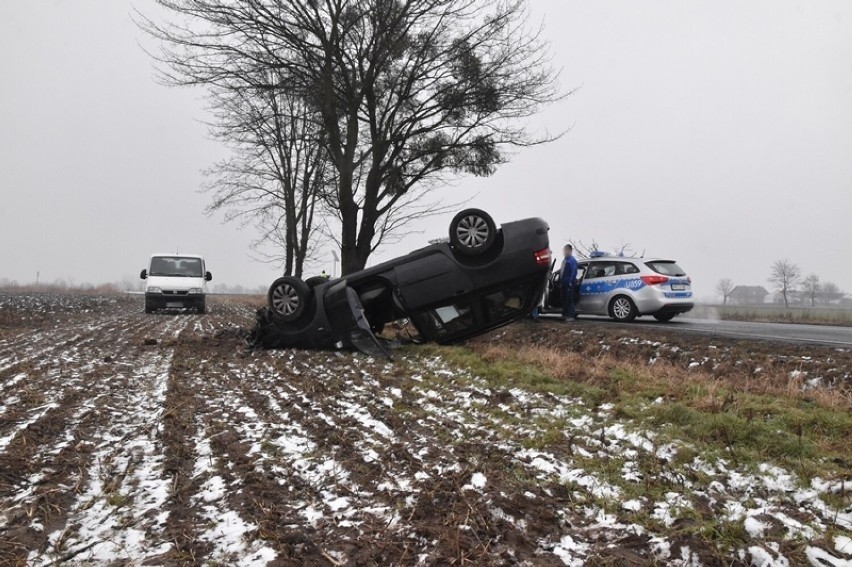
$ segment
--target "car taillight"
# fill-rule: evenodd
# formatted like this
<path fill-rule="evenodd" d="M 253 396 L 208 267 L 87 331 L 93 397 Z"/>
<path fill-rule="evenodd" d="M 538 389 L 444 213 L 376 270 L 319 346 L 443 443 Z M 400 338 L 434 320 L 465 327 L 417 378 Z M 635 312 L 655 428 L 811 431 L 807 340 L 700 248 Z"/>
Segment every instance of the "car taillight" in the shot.
<path fill-rule="evenodd" d="M 534 253 L 535 260 L 537 265 L 542 266 L 550 266 L 552 257 L 552 253 L 549 248 L 545 248 Z"/>
<path fill-rule="evenodd" d="M 647 285 L 651 286 L 652 285 L 656 285 L 665 283 L 670 279 L 666 276 L 654 275 L 647 275 L 645 276 L 641 276 L 642 281 Z"/>

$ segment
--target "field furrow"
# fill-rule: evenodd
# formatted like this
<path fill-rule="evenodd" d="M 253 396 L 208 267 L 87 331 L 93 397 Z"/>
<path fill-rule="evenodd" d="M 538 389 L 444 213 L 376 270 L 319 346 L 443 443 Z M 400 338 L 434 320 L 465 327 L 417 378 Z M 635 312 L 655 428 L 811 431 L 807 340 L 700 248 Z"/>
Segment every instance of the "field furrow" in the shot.
<path fill-rule="evenodd" d="M 5 415 L 22 416 L 6 436 L 11 438 L 0 454 L 5 469 L 16 472 L 0 493 L 1 524 L 15 526 L 8 544 L 14 549 L 19 561 L 38 562 L 77 556 L 85 546 L 88 557 L 97 557 L 104 546 L 91 545 L 100 536 L 112 541 L 109 545 L 126 548 L 128 544 L 103 531 L 110 525 L 107 519 L 123 516 L 115 512 L 132 499 L 142 509 L 128 514 L 139 519 L 148 511 L 160 509 L 162 503 L 152 488 L 161 483 L 160 495 L 168 494 L 168 482 L 155 462 L 159 449 L 147 442 L 158 429 L 172 349 L 169 345 L 187 324 L 189 319 L 164 318 L 152 324 L 136 315 L 125 314 L 113 320 L 112 328 L 90 327 L 89 334 L 81 334 L 59 357 L 41 359 L 29 367 L 24 390 L 7 399 Z"/>

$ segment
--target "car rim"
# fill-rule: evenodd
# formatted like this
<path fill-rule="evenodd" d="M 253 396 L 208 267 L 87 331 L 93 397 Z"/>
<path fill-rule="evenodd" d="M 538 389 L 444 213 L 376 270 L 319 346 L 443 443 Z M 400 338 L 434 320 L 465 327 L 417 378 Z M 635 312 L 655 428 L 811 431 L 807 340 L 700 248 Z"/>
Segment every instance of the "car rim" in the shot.
<path fill-rule="evenodd" d="M 299 305 L 300 301 L 298 293 L 292 285 L 285 284 L 276 288 L 273 293 L 273 306 L 276 311 L 283 315 L 290 315 L 295 312 Z"/>
<path fill-rule="evenodd" d="M 481 216 L 471 215 L 462 218 L 457 227 L 456 233 L 460 242 L 467 247 L 474 248 L 482 246 L 487 242 L 489 235 L 489 229 L 488 224 Z"/>
<path fill-rule="evenodd" d="M 613 307 L 613 311 L 617 318 L 623 319 L 630 315 L 631 307 L 628 300 L 624 299 L 619 299 L 615 301 Z"/>

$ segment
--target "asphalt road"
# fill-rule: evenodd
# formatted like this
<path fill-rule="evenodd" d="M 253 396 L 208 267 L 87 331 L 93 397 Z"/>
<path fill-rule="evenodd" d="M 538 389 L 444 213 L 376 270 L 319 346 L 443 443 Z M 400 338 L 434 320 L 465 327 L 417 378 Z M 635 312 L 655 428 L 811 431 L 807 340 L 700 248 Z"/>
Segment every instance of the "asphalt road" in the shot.
<path fill-rule="evenodd" d="M 844 348 L 852 348 L 852 327 L 771 323 L 730 321 L 678 317 L 668 323 L 661 323 L 649 317 L 638 319 L 631 323 L 617 323 L 608 319 L 582 315 L 577 324 L 588 322 L 610 325 L 635 326 L 645 329 L 655 327 L 668 331 L 700 333 L 715 337 L 776 341 L 829 346 Z"/>

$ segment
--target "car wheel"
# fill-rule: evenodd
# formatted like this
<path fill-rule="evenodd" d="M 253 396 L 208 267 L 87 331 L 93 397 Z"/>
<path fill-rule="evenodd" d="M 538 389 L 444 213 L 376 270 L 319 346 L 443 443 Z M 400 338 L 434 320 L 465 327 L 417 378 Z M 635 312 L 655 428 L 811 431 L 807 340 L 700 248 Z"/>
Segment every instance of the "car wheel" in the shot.
<path fill-rule="evenodd" d="M 627 322 L 635 319 L 638 314 L 635 304 L 629 297 L 623 296 L 617 296 L 610 304 L 609 312 L 611 317 L 617 321 Z"/>
<path fill-rule="evenodd" d="M 668 322 L 672 320 L 676 315 L 675 313 L 658 313 L 652 316 L 657 320 L 661 322 Z"/>
<path fill-rule="evenodd" d="M 450 225 L 450 241 L 453 247 L 463 254 L 470 256 L 480 255 L 488 251 L 495 242 L 497 235 L 497 227 L 489 214 L 479 209 L 468 209 L 460 212 L 453 219 Z"/>
<path fill-rule="evenodd" d="M 268 290 L 268 305 L 273 314 L 282 321 L 289 322 L 296 321 L 305 312 L 310 294 L 310 290 L 306 283 L 300 279 L 290 276 L 285 276 L 275 280 Z"/>
<path fill-rule="evenodd" d="M 147 302 L 145 302 L 144 311 L 146 314 L 150 314 L 153 313 L 154 309 L 152 305 Z"/>
<path fill-rule="evenodd" d="M 206 304 L 204 303 L 202 303 L 197 306 L 197 313 L 200 314 L 205 314 L 206 312 Z"/>

